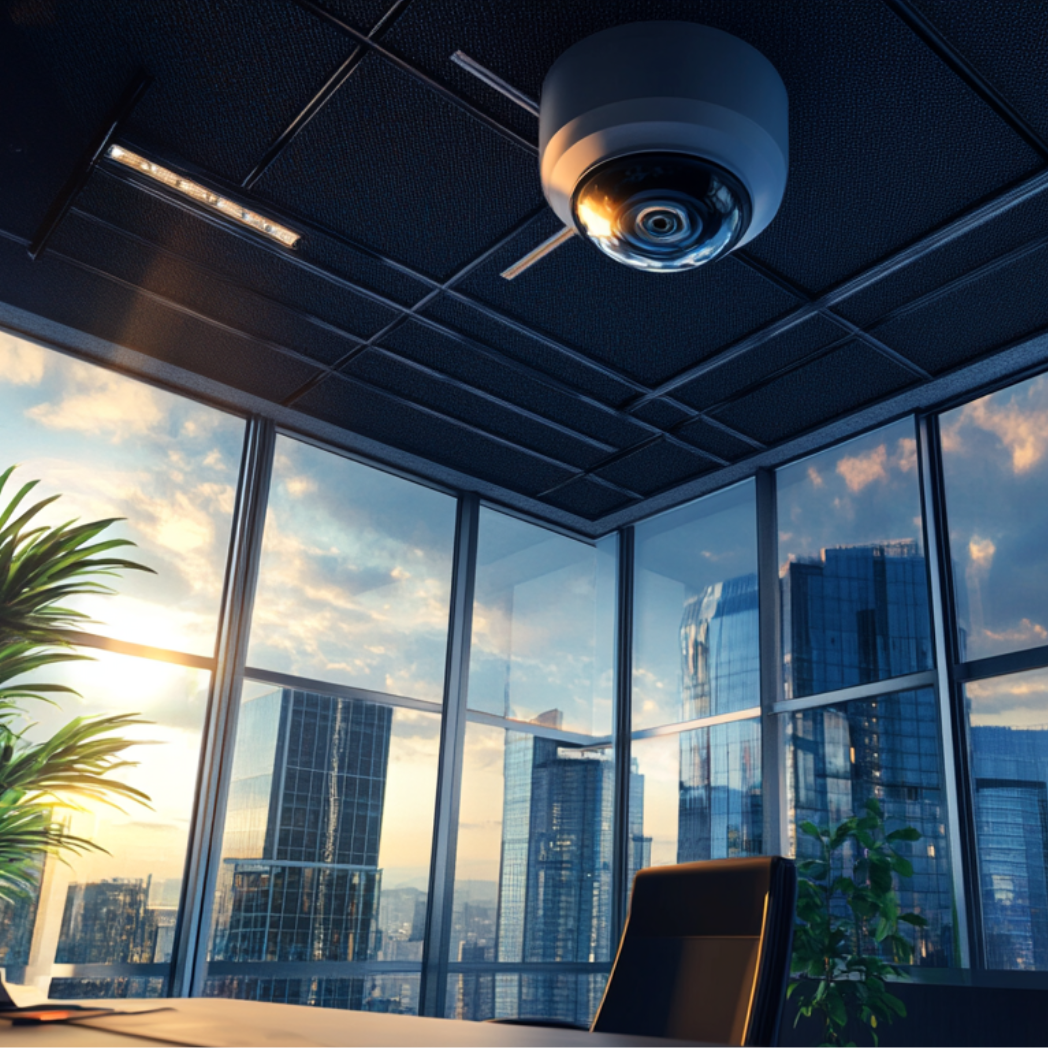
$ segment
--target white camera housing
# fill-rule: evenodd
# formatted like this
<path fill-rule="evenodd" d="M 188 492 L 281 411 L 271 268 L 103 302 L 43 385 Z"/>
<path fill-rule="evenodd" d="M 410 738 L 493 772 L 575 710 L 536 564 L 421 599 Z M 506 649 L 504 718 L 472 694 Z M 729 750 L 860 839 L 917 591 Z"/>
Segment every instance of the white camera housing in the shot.
<path fill-rule="evenodd" d="M 788 105 L 786 89 L 775 67 L 754 47 L 725 32 L 691 22 L 659 21 L 627 24 L 594 34 L 571 47 L 554 62 L 543 84 L 540 111 L 540 175 L 545 196 L 556 215 L 618 261 L 650 271 L 667 272 L 693 268 L 743 245 L 761 233 L 775 217 L 785 189 L 788 165 Z"/>

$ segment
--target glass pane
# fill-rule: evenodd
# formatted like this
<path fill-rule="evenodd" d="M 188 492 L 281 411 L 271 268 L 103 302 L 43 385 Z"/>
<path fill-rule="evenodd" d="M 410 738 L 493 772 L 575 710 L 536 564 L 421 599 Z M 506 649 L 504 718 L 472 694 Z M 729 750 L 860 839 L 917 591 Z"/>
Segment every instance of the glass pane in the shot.
<path fill-rule="evenodd" d="M 1048 528 L 1048 376 L 1040 376 L 975 401 L 941 416 L 942 453 L 951 551 L 958 604 L 959 641 L 963 659 L 973 659 L 1048 644 L 1048 545 L 1043 540 Z"/>
<path fill-rule="evenodd" d="M 0 472 L 18 462 L 19 466 L 0 498 L 3 503 L 25 482 L 39 479 L 38 496 L 63 495 L 37 519 L 48 524 L 125 517 L 105 532 L 107 537 L 132 539 L 140 548 L 127 554 L 157 573 L 129 572 L 118 582 L 119 595 L 77 598 L 69 603 L 98 620 L 83 629 L 119 639 L 212 656 L 244 433 L 243 420 L 96 366 L 77 361 L 0 331 Z"/>
<path fill-rule="evenodd" d="M 981 902 L 988 968 L 1019 970 L 1048 970 L 1048 670 L 1038 671 L 966 684 L 965 691 L 970 722 L 970 741 Z"/>
<path fill-rule="evenodd" d="M 923 547 L 916 445 L 912 420 L 907 419 L 779 470 L 777 476 L 780 578 L 782 606 L 785 697 L 800 697 L 924 670 L 932 665 L 927 575 Z"/>
<path fill-rule="evenodd" d="M 496 1017 L 536 1017 L 550 1010 L 561 1011 L 575 1010 L 593 1015 L 602 999 L 608 976 L 607 970 L 590 974 L 534 974 L 507 967 L 498 973 L 477 971 L 460 972 L 453 968 L 448 979 L 445 1016 L 449 1018 L 482 1021 Z M 518 1008 L 511 1016 L 507 1008 Z"/>
<path fill-rule="evenodd" d="M 599 998 L 590 994 L 590 981 L 559 977 L 522 982 L 512 967 L 523 962 L 611 963 L 610 925 L 612 822 L 614 767 L 610 751 L 585 751 L 534 735 L 469 723 L 466 731 L 450 961 L 506 965 L 493 981 L 471 978 L 456 983 L 462 996 L 448 995 L 449 1018 L 459 1012 L 479 1019 L 492 1008 L 497 1016 L 534 1016 L 589 1024 Z"/>
<path fill-rule="evenodd" d="M 631 781 L 630 812 L 630 878 L 639 868 L 712 859 L 742 857 L 762 854 L 763 810 L 761 791 L 761 722 L 755 718 L 664 736 L 632 741 L 634 772 Z"/>
<path fill-rule="evenodd" d="M 87 838 L 108 851 L 66 857 L 67 863 L 49 857 L 41 863 L 28 898 L 15 904 L 0 901 L 0 962 L 12 982 L 49 987 L 51 997 L 154 996 L 166 993 L 198 766 L 201 732 L 207 704 L 209 674 L 203 671 L 98 651 L 92 660 L 47 669 L 46 680 L 77 688 L 83 701 L 62 698 L 63 710 L 36 704 L 31 712 L 36 722 L 27 733 L 30 741 L 41 742 L 75 717 L 138 712 L 149 723 L 120 730 L 117 735 L 150 743 L 125 751 L 133 765 L 115 777 L 148 793 L 151 807 L 121 801 L 122 810 L 96 802 L 78 801 L 83 811 L 64 810 L 70 832 Z"/>
<path fill-rule="evenodd" d="M 442 701 L 456 507 L 453 497 L 286 437 L 278 437 L 248 658 L 251 666 L 388 693 Z"/>
<path fill-rule="evenodd" d="M 593 546 L 482 507 L 480 516 L 469 685 L 470 708 L 526 721 L 542 715 L 550 726 L 600 736 L 611 732 L 611 713 L 616 573 L 614 537 Z"/>
<path fill-rule="evenodd" d="M 754 483 L 749 481 L 639 524 L 636 529 L 633 676 L 633 728 L 639 729 L 759 706 L 759 657 L 755 495 Z"/>
<path fill-rule="evenodd" d="M 374 703 L 252 683 L 245 686 L 241 703 L 212 928 L 206 994 L 329 1007 L 416 1013 L 418 1005 L 418 978 L 424 934 L 439 742 L 439 716 Z"/>
<path fill-rule="evenodd" d="M 788 787 L 791 854 L 804 858 L 817 858 L 818 843 L 796 829 L 806 819 L 823 828 L 863 812 L 867 799 L 879 799 L 891 830 L 909 825 L 920 832 L 921 838 L 913 843 L 900 842 L 896 848 L 913 863 L 914 877 L 895 879 L 902 910 L 915 912 L 929 920 L 928 928 L 904 928 L 914 947 L 914 965 L 941 967 L 960 964 L 948 846 L 937 701 L 933 689 L 921 689 L 868 700 L 817 708 L 788 715 Z M 855 857 L 845 847 L 844 860 L 846 873 Z"/>

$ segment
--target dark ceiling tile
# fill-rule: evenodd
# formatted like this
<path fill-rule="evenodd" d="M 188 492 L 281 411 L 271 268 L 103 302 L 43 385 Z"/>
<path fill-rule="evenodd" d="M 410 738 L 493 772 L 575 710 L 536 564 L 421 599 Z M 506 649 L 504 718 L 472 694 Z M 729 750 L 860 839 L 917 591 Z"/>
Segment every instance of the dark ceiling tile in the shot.
<path fill-rule="evenodd" d="M 835 324 L 821 316 L 812 316 L 784 332 L 674 390 L 673 396 L 699 410 L 704 410 L 733 396 L 755 383 L 759 382 L 812 353 L 844 337 L 845 332 Z"/>
<path fill-rule="evenodd" d="M 412 367 L 409 363 L 375 349 L 369 349 L 348 364 L 345 373 L 390 392 L 536 452 L 580 469 L 588 468 L 608 455 L 610 449 L 597 447 L 589 442 L 542 423 L 509 407 L 491 401 L 451 380 L 444 381 Z"/>
<path fill-rule="evenodd" d="M 714 412 L 715 416 L 733 428 L 768 444 L 776 443 L 850 412 L 861 406 L 912 384 L 915 380 L 912 374 L 861 342 L 852 341 L 830 355 L 789 373 L 757 391 Z"/>
<path fill-rule="evenodd" d="M 861 0 L 829 5 L 819 0 L 753 0 L 611 0 L 598 4 L 554 4 L 544 0 L 520 0 L 510 6 L 489 0 L 416 0 L 387 37 L 390 45 L 422 64 L 429 72 L 524 131 L 535 120 L 450 63 L 450 55 L 459 48 L 526 93 L 538 99 L 543 78 L 556 57 L 575 42 L 603 28 L 634 21 L 678 18 L 715 26 L 752 43 L 772 61 L 784 79 L 790 100 L 790 177 L 782 212 L 769 229 L 750 245 L 751 252 L 810 291 L 830 286 L 901 246 L 1039 164 L 1035 154 L 878 0 Z M 1029 0 L 1018 15 L 1000 13 L 1008 4 L 983 3 L 966 35 L 991 37 L 998 64 L 1013 62 L 1010 78 L 1031 84 L 1030 102 L 1044 118 L 1044 50 L 1025 68 L 1010 45 L 1019 24 L 1040 18 L 1017 55 L 1034 54 L 1045 31 L 1040 5 Z M 951 6 L 953 21 L 965 21 L 970 4 Z M 984 33 L 980 20 L 997 22 L 993 34 Z"/>
<path fill-rule="evenodd" d="M 406 74 L 377 58 L 367 57 L 357 71 L 256 184 L 256 192 L 435 277 L 447 277 L 496 240 L 542 203 L 534 156 L 512 144 Z"/>
<path fill-rule="evenodd" d="M 626 447 L 643 439 L 648 435 L 647 429 L 618 414 L 600 408 L 485 354 L 471 343 L 445 335 L 415 321 L 410 321 L 398 327 L 382 339 L 381 345 L 393 352 L 441 372 L 475 388 L 492 394 L 618 448 Z"/>
<path fill-rule="evenodd" d="M 498 274 L 523 253 L 514 241 L 460 285 L 462 290 L 643 383 L 654 384 L 669 377 L 790 308 L 797 300 L 729 257 L 713 265 L 682 273 L 656 274 L 634 270 L 613 261 L 576 236 L 510 282 Z"/>
<path fill-rule="evenodd" d="M 663 429 L 668 429 L 692 416 L 691 413 L 680 407 L 664 400 L 659 399 L 647 402 L 630 412 L 633 416 Z"/>
<path fill-rule="evenodd" d="M 935 26 L 1004 97 L 1012 107 L 1044 137 L 1048 139 L 1048 19 L 1043 0 L 988 0 L 960 5 L 950 0 L 920 0 L 919 7 Z"/>
<path fill-rule="evenodd" d="M 534 496 L 569 478 L 573 471 L 552 464 L 419 410 L 414 410 L 377 391 L 334 375 L 322 382 L 296 402 L 296 410 L 468 474 Z"/>
<path fill-rule="evenodd" d="M 674 432 L 678 438 L 691 444 L 701 451 L 705 451 L 724 459 L 733 462 L 754 453 L 757 449 L 752 445 L 743 441 L 702 419 L 696 419 Z"/>
<path fill-rule="evenodd" d="M 620 380 L 555 349 L 538 339 L 525 335 L 510 325 L 491 318 L 459 301 L 443 296 L 424 310 L 424 314 L 461 333 L 552 376 L 607 404 L 617 405 L 632 398 L 636 394 L 634 388 L 624 380 Z"/>
<path fill-rule="evenodd" d="M 53 238 L 49 249 L 64 254 L 206 318 L 289 350 L 311 357 L 324 364 L 332 364 L 360 344 L 357 340 L 311 321 L 309 316 L 245 289 L 232 285 L 159 252 L 149 245 L 129 239 L 119 232 L 101 227 L 77 215 L 69 215 Z"/>
<path fill-rule="evenodd" d="M 248 4 L 225 0 L 207 3 L 173 0 L 160 4 L 119 0 L 53 0 L 45 17 L 32 15 L 38 4 L 16 4 L 25 40 L 45 66 L 83 127 L 93 133 L 139 67 L 156 78 L 125 127 L 129 134 L 166 147 L 225 178 L 240 180 L 352 49 L 344 36 L 287 0 L 261 0 Z"/>
<path fill-rule="evenodd" d="M 646 496 L 667 487 L 710 472 L 718 466 L 712 460 L 665 441 L 660 440 L 595 472 L 603 479 Z"/>
<path fill-rule="evenodd" d="M 1043 192 L 1005 212 L 993 220 L 981 225 L 966 235 L 950 241 L 941 248 L 900 269 L 835 307 L 837 311 L 864 326 L 891 311 L 962 276 L 1001 254 L 1034 238 L 1048 234 L 1048 192 Z"/>
<path fill-rule="evenodd" d="M 986 271 L 902 310 L 873 329 L 875 336 L 934 374 L 1048 327 L 1048 247 L 1042 247 L 1032 253 Z"/>
<path fill-rule="evenodd" d="M 47 254 L 34 263 L 28 259 L 24 247 L 0 239 L 0 281 L 5 301 L 12 305 L 229 386 L 278 403 L 317 373 L 314 366 L 258 344 L 247 336 L 239 336 L 173 310 L 100 277 L 78 269 L 72 264 Z"/>
<path fill-rule="evenodd" d="M 613 511 L 624 507 L 634 501 L 620 492 L 601 484 L 589 477 L 580 477 L 544 497 L 543 501 L 589 520 L 595 520 Z"/>
<path fill-rule="evenodd" d="M 393 4 L 395 0 L 323 0 L 323 6 L 332 13 L 339 16 L 356 29 L 363 32 L 369 32 L 386 14 Z"/>
<path fill-rule="evenodd" d="M 386 324 L 392 315 L 388 308 L 335 282 L 295 264 L 299 260 L 394 302 L 410 306 L 427 290 L 427 286 L 382 263 L 330 239 L 311 234 L 302 238 L 292 254 L 253 237 L 232 232 L 222 221 L 184 207 L 162 196 L 143 190 L 99 169 L 76 201 L 78 208 L 203 264 L 227 272 L 231 278 L 302 307 L 366 337 Z"/>

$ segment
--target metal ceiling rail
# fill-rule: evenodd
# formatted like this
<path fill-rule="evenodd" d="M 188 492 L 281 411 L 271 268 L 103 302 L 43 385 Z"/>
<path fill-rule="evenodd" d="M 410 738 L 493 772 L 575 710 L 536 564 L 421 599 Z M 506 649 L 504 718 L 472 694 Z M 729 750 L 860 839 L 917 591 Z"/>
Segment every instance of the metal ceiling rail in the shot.
<path fill-rule="evenodd" d="M 358 44 L 272 143 L 261 160 L 240 183 L 242 188 L 250 189 L 291 144 L 356 70 L 367 50 Z M 380 37 L 397 19 L 412 0 L 397 0 L 374 26 L 368 35 L 372 40 Z"/>
<path fill-rule="evenodd" d="M 317 17 L 335 26 L 403 72 L 415 79 L 511 143 L 533 155 L 537 155 L 538 147 L 481 110 L 406 60 L 383 46 L 348 23 L 343 18 L 312 0 L 294 0 L 297 4 Z"/>

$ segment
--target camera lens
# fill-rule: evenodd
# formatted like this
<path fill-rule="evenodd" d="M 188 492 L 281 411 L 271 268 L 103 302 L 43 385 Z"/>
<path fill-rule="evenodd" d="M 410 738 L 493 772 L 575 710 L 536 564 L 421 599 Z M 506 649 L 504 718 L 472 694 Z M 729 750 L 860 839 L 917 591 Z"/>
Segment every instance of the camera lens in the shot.
<path fill-rule="evenodd" d="M 750 199 L 739 181 L 714 165 L 696 158 L 678 154 L 636 154 L 609 160 L 584 175 L 573 194 L 572 208 L 579 229 L 607 255 L 634 267 L 655 272 L 673 272 L 697 267 L 725 253 L 741 238 L 750 220 Z"/>

